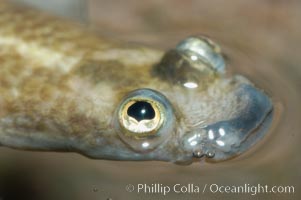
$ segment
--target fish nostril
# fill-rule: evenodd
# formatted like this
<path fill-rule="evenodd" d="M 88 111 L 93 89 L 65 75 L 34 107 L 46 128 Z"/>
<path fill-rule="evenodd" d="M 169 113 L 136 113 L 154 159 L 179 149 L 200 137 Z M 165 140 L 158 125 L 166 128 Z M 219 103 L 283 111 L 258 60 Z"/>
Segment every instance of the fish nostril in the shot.
<path fill-rule="evenodd" d="M 213 158 L 215 156 L 215 152 L 207 150 L 208 151 L 199 150 L 197 150 L 193 152 L 192 155 L 194 158 L 202 158 L 204 157 L 209 158 Z"/>

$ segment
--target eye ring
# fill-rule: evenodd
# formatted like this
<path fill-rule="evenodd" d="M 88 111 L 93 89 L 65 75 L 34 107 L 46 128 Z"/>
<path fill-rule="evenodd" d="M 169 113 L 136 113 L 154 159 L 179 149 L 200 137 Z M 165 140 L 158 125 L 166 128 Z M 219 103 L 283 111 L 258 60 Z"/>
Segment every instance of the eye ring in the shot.
<path fill-rule="evenodd" d="M 164 110 L 163 106 L 159 103 L 150 99 L 140 96 L 136 96 L 138 97 L 130 98 L 123 103 L 122 103 L 120 107 L 118 117 L 119 115 L 119 122 L 124 133 L 129 137 L 133 137 L 136 139 L 148 137 L 155 136 L 157 132 L 163 124 L 165 118 L 163 110 Z M 144 117 L 140 115 L 142 114 L 148 115 L 153 114 L 151 117 Z M 136 111 L 140 111 L 135 118 L 133 111 L 134 112 L 138 112 Z"/>
<path fill-rule="evenodd" d="M 160 144 L 167 140 L 172 134 L 174 130 L 175 118 L 173 108 L 170 102 L 164 95 L 157 91 L 151 89 L 143 88 L 128 93 L 122 100 L 117 109 L 115 113 L 114 122 L 114 126 L 120 138 L 134 150 L 140 152 L 152 150 Z"/>

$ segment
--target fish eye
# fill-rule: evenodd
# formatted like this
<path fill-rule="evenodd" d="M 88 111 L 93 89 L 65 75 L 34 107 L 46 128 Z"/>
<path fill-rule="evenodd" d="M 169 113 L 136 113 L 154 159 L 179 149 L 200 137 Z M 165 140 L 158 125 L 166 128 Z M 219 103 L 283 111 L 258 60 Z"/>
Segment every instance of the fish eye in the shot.
<path fill-rule="evenodd" d="M 118 107 L 117 112 L 117 122 L 116 124 L 118 133 L 122 140 L 131 146 L 135 150 L 141 151 L 146 150 L 152 149 L 161 143 L 165 140 L 172 130 L 174 121 L 174 117 L 171 104 L 166 97 L 162 94 L 156 91 L 149 89 L 140 89 L 129 93 L 122 101 Z"/>
<path fill-rule="evenodd" d="M 155 132 L 160 128 L 162 124 L 164 119 L 164 115 L 162 105 L 149 99 L 145 99 L 141 98 L 131 98 L 124 104 L 120 110 L 119 119 L 121 125 L 125 132 L 130 135 L 137 138 L 141 137 L 150 136 L 157 133 Z"/>

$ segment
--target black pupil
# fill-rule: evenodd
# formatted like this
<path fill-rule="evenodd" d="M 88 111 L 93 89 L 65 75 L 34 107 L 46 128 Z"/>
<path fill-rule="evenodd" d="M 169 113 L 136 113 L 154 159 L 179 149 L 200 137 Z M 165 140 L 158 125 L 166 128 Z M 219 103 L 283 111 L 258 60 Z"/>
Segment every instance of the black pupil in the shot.
<path fill-rule="evenodd" d="M 128 108 L 127 113 L 130 116 L 136 119 L 138 122 L 142 120 L 149 120 L 154 118 L 155 116 L 155 112 L 151 104 L 147 102 L 143 101 L 137 101 Z"/>

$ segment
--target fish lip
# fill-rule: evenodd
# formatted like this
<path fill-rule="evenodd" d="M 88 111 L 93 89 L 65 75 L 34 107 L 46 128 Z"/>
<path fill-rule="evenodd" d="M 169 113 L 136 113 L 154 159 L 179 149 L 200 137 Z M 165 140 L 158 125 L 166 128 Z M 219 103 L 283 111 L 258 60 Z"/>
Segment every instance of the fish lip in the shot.
<path fill-rule="evenodd" d="M 220 158 L 207 156 L 205 157 L 206 161 L 206 162 L 215 163 L 223 161 L 225 161 L 236 158 L 237 157 L 244 153 L 245 153 L 251 150 L 253 146 L 258 146 L 258 143 L 261 143 L 261 141 L 268 133 L 269 132 L 268 129 L 272 126 L 273 122 L 274 113 L 274 109 L 272 108 L 270 111 L 259 125 L 254 128 L 248 135 L 245 140 L 240 144 L 242 144 L 240 148 L 241 150 L 238 149 L 236 154 L 228 157 L 229 158 L 222 159 Z M 250 139 L 251 137 L 255 139 L 254 140 Z M 239 147 L 235 147 L 233 148 L 237 148 Z"/>
<path fill-rule="evenodd" d="M 272 109 L 258 126 L 254 128 L 254 130 L 250 132 L 248 137 L 244 140 L 247 142 L 242 142 L 242 146 L 243 150 L 241 151 L 237 150 L 237 153 L 226 158 L 224 158 L 216 157 L 214 151 L 207 150 L 203 150 L 202 147 L 191 150 L 188 151 L 191 156 L 191 160 L 190 161 L 186 160 L 181 161 L 177 161 L 177 163 L 182 164 L 180 163 L 197 162 L 204 160 L 210 163 L 215 163 L 222 162 L 233 159 L 248 151 L 250 151 L 250 148 L 257 145 L 265 136 L 265 134 L 271 126 L 273 122 L 274 110 Z M 250 138 L 251 137 L 255 138 L 252 142 L 252 144 L 249 144 Z"/>

